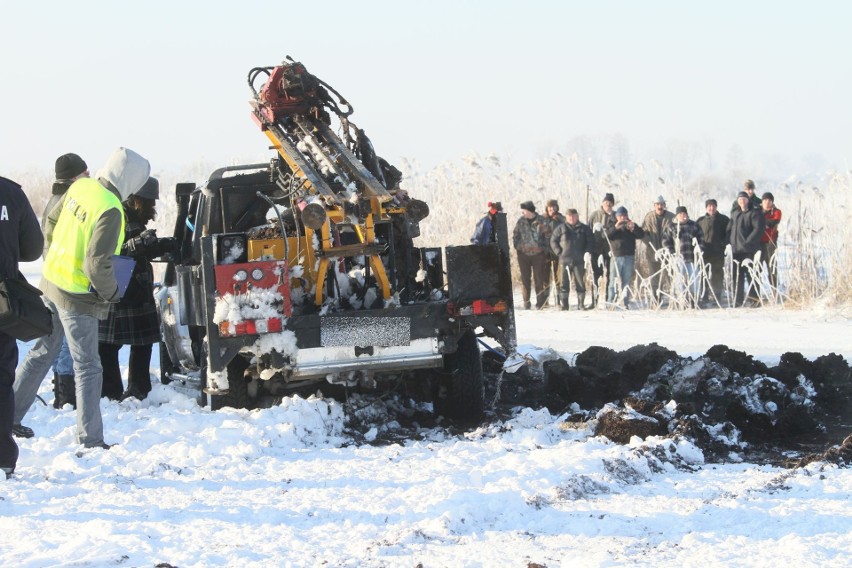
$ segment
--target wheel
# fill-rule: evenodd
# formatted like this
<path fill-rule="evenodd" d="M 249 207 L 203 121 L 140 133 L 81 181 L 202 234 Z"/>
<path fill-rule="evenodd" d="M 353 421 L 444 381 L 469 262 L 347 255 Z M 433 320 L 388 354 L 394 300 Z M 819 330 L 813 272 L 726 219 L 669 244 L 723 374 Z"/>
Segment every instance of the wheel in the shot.
<path fill-rule="evenodd" d="M 244 358 L 238 355 L 228 364 L 226 368 L 229 387 L 227 394 L 221 395 L 210 395 L 211 409 L 218 410 L 225 407 L 230 407 L 240 409 L 250 407 L 252 401 L 249 395 L 248 388 L 248 381 L 244 374 L 248 366 L 248 361 Z"/>
<path fill-rule="evenodd" d="M 474 421 L 481 418 L 484 408 L 484 389 L 481 356 L 475 334 L 471 331 L 467 331 L 459 338 L 457 352 L 444 356 L 443 372 L 435 373 L 433 384 L 433 404 L 435 414 L 459 421 Z"/>

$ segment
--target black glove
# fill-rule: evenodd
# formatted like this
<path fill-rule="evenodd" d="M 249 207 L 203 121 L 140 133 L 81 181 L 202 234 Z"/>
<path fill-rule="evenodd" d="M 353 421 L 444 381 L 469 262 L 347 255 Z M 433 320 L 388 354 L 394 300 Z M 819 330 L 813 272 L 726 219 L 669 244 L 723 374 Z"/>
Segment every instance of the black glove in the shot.
<path fill-rule="evenodd" d="M 154 229 L 147 229 L 135 237 L 125 242 L 122 246 L 122 253 L 128 256 L 134 257 L 149 256 L 149 250 L 156 245 L 158 240 Z"/>

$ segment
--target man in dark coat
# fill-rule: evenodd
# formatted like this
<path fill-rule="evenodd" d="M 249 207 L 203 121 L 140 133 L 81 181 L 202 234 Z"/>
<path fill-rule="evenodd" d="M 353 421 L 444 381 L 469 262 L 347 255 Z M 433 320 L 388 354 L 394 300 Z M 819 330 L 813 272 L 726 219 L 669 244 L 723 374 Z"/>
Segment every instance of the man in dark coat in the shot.
<path fill-rule="evenodd" d="M 607 301 L 611 304 L 615 302 L 619 295 L 623 295 L 624 307 L 628 307 L 630 296 L 630 287 L 634 273 L 635 262 L 636 240 L 645 237 L 644 229 L 629 219 L 627 209 L 623 206 L 616 209 L 616 223 L 605 228 L 605 234 L 611 246 L 612 255 L 610 269 L 610 286 L 608 290 Z"/>
<path fill-rule="evenodd" d="M 43 236 L 36 216 L 20 185 L 0 176 L 0 280 L 20 278 L 19 261 L 30 262 L 38 259 L 43 249 Z M 7 479 L 11 476 L 17 465 L 19 450 L 12 434 L 14 407 L 14 395 L 13 386 L 18 358 L 18 349 L 16 339 L 0 330 L 0 468 Z"/>
<path fill-rule="evenodd" d="M 570 284 L 572 280 L 577 297 L 579 311 L 585 309 L 585 261 L 591 261 L 591 254 L 594 249 L 594 238 L 590 228 L 586 225 L 579 222 L 578 212 L 574 209 L 567 209 L 567 221 L 556 227 L 551 237 L 551 249 L 554 255 L 559 259 L 561 275 L 559 292 L 561 309 L 567 311 L 569 307 Z"/>
<path fill-rule="evenodd" d="M 728 228 L 728 239 L 732 249 L 734 282 L 735 283 L 734 306 L 738 307 L 744 305 L 746 289 L 750 290 L 750 300 L 758 301 L 756 284 L 751 275 L 753 268 L 753 261 L 755 254 L 761 250 L 760 240 L 765 230 L 765 221 L 761 210 L 754 206 L 747 192 L 743 191 L 738 194 L 737 202 L 740 208 L 732 215 Z"/>
<path fill-rule="evenodd" d="M 173 250 L 174 238 L 158 239 L 154 231 L 145 229 L 146 225 L 156 217 L 155 203 L 159 196 L 158 179 L 151 177 L 141 189 L 124 201 L 123 205 L 127 221 L 125 227 L 125 238 L 121 254 L 134 258 L 136 262 L 130 282 L 124 295 L 118 303 L 111 304 L 107 318 L 99 322 L 99 352 L 103 369 L 103 384 L 102 395 L 114 400 L 134 397 L 140 400 L 145 399 L 152 388 L 150 377 L 150 363 L 153 344 L 160 340 L 160 329 L 153 291 L 153 270 L 150 260 Z M 128 384 L 124 393 L 118 359 L 119 350 L 124 345 L 130 345 Z"/>
<path fill-rule="evenodd" d="M 709 199 L 705 201 L 706 214 L 700 217 L 696 222 L 704 234 L 704 260 L 710 271 L 710 285 L 705 291 L 704 300 L 714 299 L 717 303 L 721 300 L 724 284 L 724 263 L 725 249 L 728 243 L 727 229 L 730 218 L 718 212 L 717 200 Z"/>
<path fill-rule="evenodd" d="M 599 209 L 589 216 L 588 225 L 592 230 L 595 237 L 595 247 L 592 257 L 593 283 L 591 307 L 595 306 L 597 302 L 597 294 L 598 288 L 604 296 L 609 285 L 610 247 L 604 233 L 606 227 L 615 224 L 614 197 L 613 193 L 606 193 Z M 603 276 L 603 283 L 599 282 Z"/>
<path fill-rule="evenodd" d="M 531 284 L 534 276 L 536 296 L 536 307 L 541 310 L 547 303 L 548 261 L 550 250 L 550 228 L 542 216 L 536 213 L 534 204 L 530 201 L 526 201 L 521 204 L 522 216 L 517 222 L 513 232 L 513 245 L 516 250 L 520 272 L 522 288 L 522 297 L 525 309 L 530 309 Z"/>
<path fill-rule="evenodd" d="M 550 288 L 555 286 L 558 306 L 561 302 L 561 297 L 560 295 L 562 276 L 559 259 L 555 254 L 549 252 L 548 257 L 548 289 L 547 296 L 550 297 Z M 566 223 L 566 217 L 559 212 L 558 201 L 555 199 L 547 200 L 544 218 L 548 225 L 551 235 L 556 228 Z"/>

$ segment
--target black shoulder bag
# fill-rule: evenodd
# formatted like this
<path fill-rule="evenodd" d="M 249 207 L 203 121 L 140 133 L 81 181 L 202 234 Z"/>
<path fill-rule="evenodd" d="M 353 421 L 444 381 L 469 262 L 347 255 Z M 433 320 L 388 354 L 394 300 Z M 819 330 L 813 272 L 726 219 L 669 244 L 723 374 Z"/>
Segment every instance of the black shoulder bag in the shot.
<path fill-rule="evenodd" d="M 0 280 L 0 331 L 5 333 L 21 341 L 29 341 L 50 334 L 52 330 L 52 314 L 41 299 L 42 292 L 30 284 L 21 274 L 16 278 L 11 278 Z"/>

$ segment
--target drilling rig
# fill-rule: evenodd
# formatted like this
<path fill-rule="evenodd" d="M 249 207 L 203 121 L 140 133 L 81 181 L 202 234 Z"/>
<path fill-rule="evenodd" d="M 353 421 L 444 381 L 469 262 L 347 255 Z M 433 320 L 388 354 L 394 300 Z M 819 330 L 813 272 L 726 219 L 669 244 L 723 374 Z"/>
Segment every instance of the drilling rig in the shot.
<path fill-rule="evenodd" d="M 202 400 L 208 397 L 212 406 L 251 407 L 305 385 L 323 381 L 362 386 L 405 374 L 429 382 L 436 414 L 464 420 L 480 416 L 484 410 L 480 339 L 486 336 L 497 342 L 505 355 L 514 354 L 516 341 L 506 218 L 498 214 L 495 243 L 480 246 L 416 247 L 420 224 L 428 219 L 429 206 L 401 187 L 402 173 L 377 154 L 365 131 L 352 122 L 353 107 L 336 90 L 289 57 L 280 65 L 249 70 L 251 117 L 276 152 L 269 162 L 219 168 L 203 184 L 181 183 L 174 189 L 179 213 L 174 232 L 178 250 L 168 259 L 162 282 L 156 293 L 162 323 L 161 380 L 194 389 Z"/>

